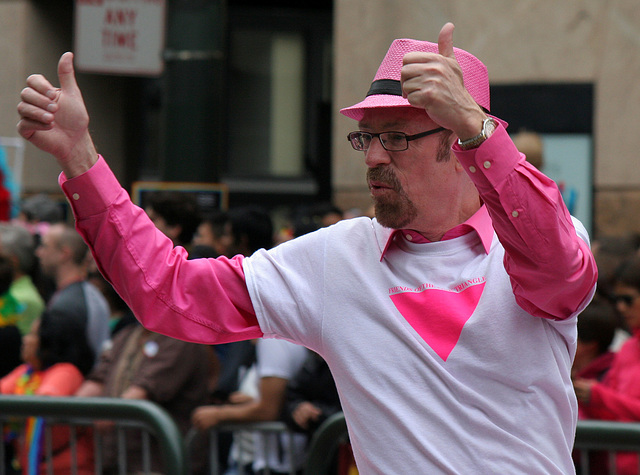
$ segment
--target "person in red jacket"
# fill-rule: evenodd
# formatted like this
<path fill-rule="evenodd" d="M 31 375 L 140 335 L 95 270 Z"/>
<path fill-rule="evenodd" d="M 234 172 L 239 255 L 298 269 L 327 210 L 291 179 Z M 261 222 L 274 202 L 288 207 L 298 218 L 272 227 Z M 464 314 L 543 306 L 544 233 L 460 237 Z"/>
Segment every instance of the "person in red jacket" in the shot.
<path fill-rule="evenodd" d="M 628 422 L 640 422 L 640 255 L 627 260 L 620 268 L 615 281 L 613 297 L 632 334 L 616 354 L 610 369 L 604 379 L 600 382 L 595 379 L 574 378 L 574 386 L 579 404 L 579 414 L 581 418 Z M 618 453 L 617 458 L 617 474 L 622 475 L 638 474 L 639 459 L 637 453 Z"/>

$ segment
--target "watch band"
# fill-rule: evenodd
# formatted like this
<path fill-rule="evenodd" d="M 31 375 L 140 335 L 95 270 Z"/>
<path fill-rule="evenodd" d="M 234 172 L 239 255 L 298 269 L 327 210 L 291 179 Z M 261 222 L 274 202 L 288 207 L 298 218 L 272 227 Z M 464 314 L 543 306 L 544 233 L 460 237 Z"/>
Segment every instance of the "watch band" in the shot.
<path fill-rule="evenodd" d="M 497 124 L 495 120 L 491 117 L 487 117 L 483 122 L 481 132 L 476 136 L 466 140 L 462 141 L 458 138 L 458 144 L 463 150 L 467 150 L 471 149 L 476 148 L 486 140 L 495 131 Z"/>

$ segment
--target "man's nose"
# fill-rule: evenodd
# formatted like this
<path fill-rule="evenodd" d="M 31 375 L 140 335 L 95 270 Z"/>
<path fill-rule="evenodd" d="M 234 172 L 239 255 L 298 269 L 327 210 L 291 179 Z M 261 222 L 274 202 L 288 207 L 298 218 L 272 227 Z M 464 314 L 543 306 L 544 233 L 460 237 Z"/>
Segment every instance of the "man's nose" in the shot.
<path fill-rule="evenodd" d="M 381 142 L 379 136 L 373 137 L 369 145 L 369 147 L 365 152 L 365 161 L 366 165 L 370 168 L 374 168 L 380 165 L 390 163 L 391 159 L 388 151 L 383 147 Z"/>

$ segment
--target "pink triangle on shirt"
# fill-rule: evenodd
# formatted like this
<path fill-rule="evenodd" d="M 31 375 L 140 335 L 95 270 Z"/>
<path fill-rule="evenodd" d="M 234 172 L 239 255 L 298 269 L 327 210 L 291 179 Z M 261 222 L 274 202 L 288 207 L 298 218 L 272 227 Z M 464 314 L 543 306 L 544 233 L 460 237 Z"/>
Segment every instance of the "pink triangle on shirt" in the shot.
<path fill-rule="evenodd" d="M 417 293 L 412 291 L 394 294 L 390 296 L 397 309 L 414 329 L 435 352 L 445 361 L 453 350 L 459 339 L 464 326 L 477 307 L 480 298 L 484 290 L 485 282 L 476 285 L 472 285 L 459 292 L 430 288 Z"/>

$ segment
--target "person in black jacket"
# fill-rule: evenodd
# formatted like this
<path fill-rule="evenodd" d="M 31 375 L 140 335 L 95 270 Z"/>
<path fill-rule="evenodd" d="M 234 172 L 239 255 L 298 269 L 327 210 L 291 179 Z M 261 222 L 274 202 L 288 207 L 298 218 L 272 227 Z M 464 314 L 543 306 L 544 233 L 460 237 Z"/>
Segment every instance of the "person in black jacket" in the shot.
<path fill-rule="evenodd" d="M 282 419 L 293 431 L 305 432 L 311 435 L 327 418 L 342 410 L 334 381 L 326 362 L 316 352 L 310 352 L 303 366 L 293 379 L 289 381 L 286 391 L 285 402 L 283 409 Z"/>

